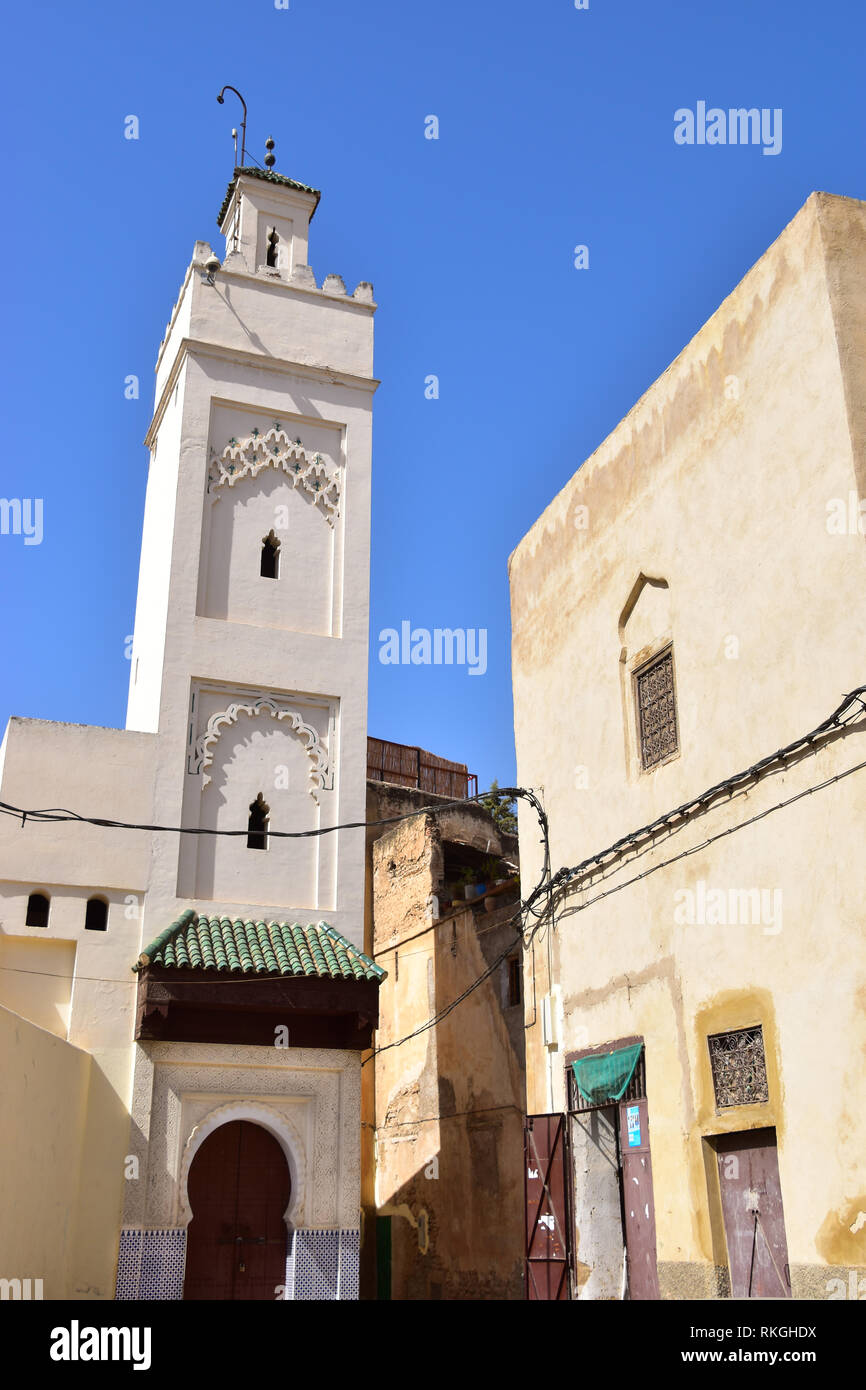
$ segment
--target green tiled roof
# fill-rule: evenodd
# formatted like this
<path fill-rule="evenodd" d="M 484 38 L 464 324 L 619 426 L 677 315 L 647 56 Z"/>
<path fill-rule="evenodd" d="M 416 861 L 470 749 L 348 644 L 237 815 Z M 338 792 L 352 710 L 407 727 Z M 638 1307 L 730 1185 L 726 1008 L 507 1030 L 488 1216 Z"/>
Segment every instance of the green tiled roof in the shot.
<path fill-rule="evenodd" d="M 380 981 L 387 973 L 325 922 L 307 925 L 211 917 L 188 909 L 146 947 L 133 969 L 139 970 L 148 965 L 252 974 Z"/>
<path fill-rule="evenodd" d="M 247 176 L 299 191 L 316 195 L 316 207 L 321 196 L 321 191 L 267 169 L 261 169 L 255 166 L 235 167 L 233 178 L 229 185 L 217 218 L 217 226 L 221 227 L 239 176 Z"/>

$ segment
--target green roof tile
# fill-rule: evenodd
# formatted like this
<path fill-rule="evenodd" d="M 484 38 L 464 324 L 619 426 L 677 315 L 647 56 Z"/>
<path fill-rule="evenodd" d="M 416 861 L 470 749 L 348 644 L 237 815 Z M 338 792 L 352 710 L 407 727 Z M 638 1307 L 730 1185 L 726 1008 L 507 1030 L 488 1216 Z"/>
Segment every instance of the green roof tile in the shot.
<path fill-rule="evenodd" d="M 187 909 L 146 947 L 133 969 L 139 970 L 151 963 L 166 968 L 212 970 L 218 972 L 336 979 L 381 980 L 386 972 L 327 923 L 301 925 L 297 923 L 234 920 L 198 914 L 195 909 Z"/>
<path fill-rule="evenodd" d="M 270 170 L 259 168 L 255 166 L 235 167 L 233 178 L 229 185 L 217 218 L 217 226 L 221 227 L 239 176 L 242 175 L 251 177 L 284 187 L 315 195 L 317 206 L 321 196 L 320 190 L 311 187 Z"/>

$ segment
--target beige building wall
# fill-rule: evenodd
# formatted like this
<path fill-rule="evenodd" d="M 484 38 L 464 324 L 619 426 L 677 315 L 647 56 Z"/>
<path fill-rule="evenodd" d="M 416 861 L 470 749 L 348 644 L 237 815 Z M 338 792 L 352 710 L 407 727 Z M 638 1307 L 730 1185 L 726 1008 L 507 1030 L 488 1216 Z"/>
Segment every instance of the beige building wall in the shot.
<path fill-rule="evenodd" d="M 0 819 L 0 1009 L 7 1025 L 0 1040 L 4 1097 L 11 1119 L 1 1132 L 15 1137 L 5 1148 L 11 1181 L 0 1183 L 0 1232 L 10 1232 L 13 1243 L 3 1263 L 20 1263 L 26 1249 L 33 1276 L 43 1278 L 46 1298 L 106 1299 L 114 1296 L 118 1226 L 126 1181 L 133 1057 L 132 1040 L 136 980 L 130 967 L 140 948 L 143 908 L 150 863 L 147 832 L 112 831 L 81 823 L 45 824 L 4 817 Z M 151 818 L 154 735 L 15 717 L 9 721 L 0 758 L 1 799 L 15 806 L 54 805 L 125 822 Z M 51 899 L 47 928 L 26 926 L 27 901 L 33 891 Z M 106 931 L 85 929 L 86 904 L 95 895 L 109 904 Z M 32 1217 L 34 1241 L 20 1246 Z M 79 1165 L 85 1179 L 73 1200 Z M 80 1089 L 83 1109 L 70 1119 Z"/>
<path fill-rule="evenodd" d="M 0 1234 L 0 1279 L 30 1281 L 30 1297 L 38 1296 L 35 1280 L 41 1280 L 41 1296 L 48 1300 L 106 1298 L 112 1294 L 119 1208 L 119 1185 L 115 1168 L 119 1140 L 122 1146 L 129 1119 L 89 1054 L 0 1005 L 0 1130 L 8 1139 L 0 1147 L 0 1191 L 4 1196 Z"/>
<path fill-rule="evenodd" d="M 862 499 L 866 490 L 866 203 L 816 193 L 720 308 L 556 497 L 510 558 L 518 782 L 541 789 L 550 822 L 552 867 L 573 866 L 818 726 L 866 676 L 866 551 Z M 712 1296 L 727 1257 L 708 1138 L 726 1131 L 775 1126 L 793 1296 L 829 1297 L 830 1280 L 866 1263 L 866 1124 L 859 1101 L 866 1030 L 861 875 L 866 769 L 866 721 L 861 716 L 845 730 L 689 815 L 574 881 L 558 898 L 555 929 L 536 940 L 526 958 L 527 998 L 550 996 L 552 1037 L 526 1017 L 528 1110 L 565 1110 L 565 1054 L 635 1035 L 644 1037 L 661 1296 Z M 717 1110 L 710 1071 L 707 1035 L 759 1023 L 764 1027 L 770 1098 L 766 1104 Z M 677 754 L 648 772 L 641 765 L 634 692 L 635 669 L 672 643 L 679 729 Z M 729 923 L 687 919 L 702 885 L 726 894 L 765 890 L 763 917 Z M 538 880 L 542 865 L 534 813 L 520 806 L 524 893 Z"/>

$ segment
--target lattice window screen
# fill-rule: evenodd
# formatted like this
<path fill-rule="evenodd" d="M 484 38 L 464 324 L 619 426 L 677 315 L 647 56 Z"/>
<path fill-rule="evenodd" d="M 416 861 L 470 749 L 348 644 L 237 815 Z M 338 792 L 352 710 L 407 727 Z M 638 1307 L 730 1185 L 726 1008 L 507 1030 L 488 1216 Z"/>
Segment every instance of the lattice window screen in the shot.
<path fill-rule="evenodd" d="M 678 736 L 674 686 L 672 649 L 670 649 L 636 675 L 636 694 L 638 710 L 641 759 L 644 770 L 654 767 L 678 749 Z"/>
<path fill-rule="evenodd" d="M 716 1101 L 719 1107 L 759 1103 L 769 1101 L 769 1095 L 762 1030 L 761 1025 L 710 1036 L 708 1042 Z"/>

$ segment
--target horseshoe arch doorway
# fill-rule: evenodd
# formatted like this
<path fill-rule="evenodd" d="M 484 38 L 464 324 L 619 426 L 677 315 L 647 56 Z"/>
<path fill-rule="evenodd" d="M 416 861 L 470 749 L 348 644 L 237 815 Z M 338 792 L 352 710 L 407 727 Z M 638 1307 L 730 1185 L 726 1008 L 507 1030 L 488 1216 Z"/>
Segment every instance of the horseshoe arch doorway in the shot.
<path fill-rule="evenodd" d="M 287 1160 L 278 1141 L 264 1127 L 243 1119 L 222 1124 L 207 1137 L 195 1155 L 189 1172 L 188 1192 L 192 1218 L 188 1226 L 184 1300 L 274 1300 L 281 1297 L 285 1279 L 288 1234 L 284 1218 L 289 1202 L 291 1183 Z"/>

